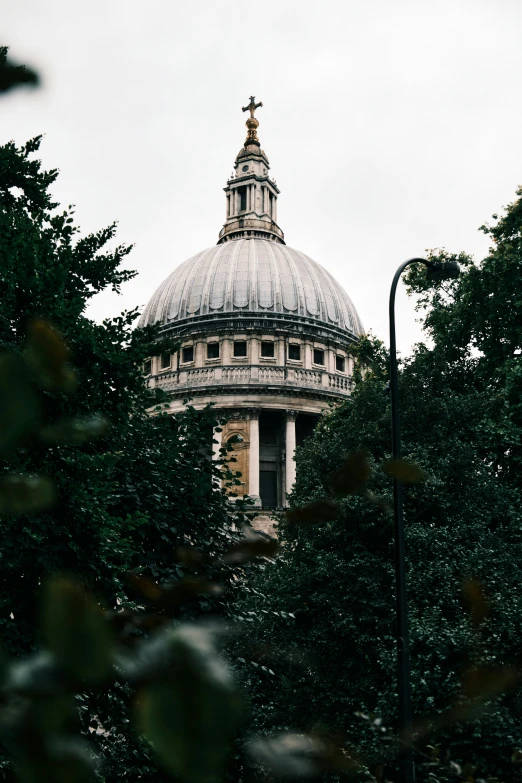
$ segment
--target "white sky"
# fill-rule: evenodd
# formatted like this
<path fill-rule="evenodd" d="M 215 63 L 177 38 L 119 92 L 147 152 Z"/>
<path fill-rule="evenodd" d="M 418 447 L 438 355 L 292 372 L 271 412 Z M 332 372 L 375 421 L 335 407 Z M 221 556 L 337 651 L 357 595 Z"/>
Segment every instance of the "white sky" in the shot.
<path fill-rule="evenodd" d="M 4 45 L 10 45 L 12 58 L 36 67 L 43 75 L 43 87 L 36 92 L 22 91 L 2 99 L 0 143 L 46 134 L 40 154 L 46 167 L 62 171 L 54 192 L 63 205 L 75 203 L 77 220 L 85 233 L 119 220 L 119 241 L 137 243 L 128 264 L 140 273 L 120 295 L 100 294 L 89 309 L 96 320 L 145 303 L 158 285 L 182 260 L 215 243 L 225 216 L 224 185 L 246 134 L 242 109 L 251 94 L 261 101 L 259 136 L 280 189 L 278 218 L 288 244 L 306 253 L 327 268 L 350 294 L 366 327 L 388 342 L 387 303 L 393 273 L 401 261 L 435 246 L 484 256 L 488 240 L 476 229 L 515 197 L 515 188 L 522 180 L 521 140 L 522 4 L 519 0 L 257 0 L 88 0 L 0 0 Z M 412 304 L 403 293 L 399 298 L 398 345 L 405 352 L 421 335 Z"/>

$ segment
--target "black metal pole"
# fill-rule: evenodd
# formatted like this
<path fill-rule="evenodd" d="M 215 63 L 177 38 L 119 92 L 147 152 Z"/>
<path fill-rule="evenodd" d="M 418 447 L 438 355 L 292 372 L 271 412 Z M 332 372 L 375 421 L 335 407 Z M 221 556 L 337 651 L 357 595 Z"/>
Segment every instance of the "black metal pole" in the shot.
<path fill-rule="evenodd" d="M 402 484 L 394 479 L 395 570 L 396 588 L 397 651 L 399 742 L 401 783 L 415 783 L 415 770 L 413 758 L 412 736 L 411 686 L 406 579 Z M 429 265 L 425 259 L 415 258 L 403 263 L 396 272 L 391 286 L 389 306 L 390 336 L 390 370 L 392 449 L 393 459 L 399 459 L 401 451 L 399 401 L 395 325 L 395 297 L 398 281 L 404 269 L 412 263 L 419 262 Z"/>

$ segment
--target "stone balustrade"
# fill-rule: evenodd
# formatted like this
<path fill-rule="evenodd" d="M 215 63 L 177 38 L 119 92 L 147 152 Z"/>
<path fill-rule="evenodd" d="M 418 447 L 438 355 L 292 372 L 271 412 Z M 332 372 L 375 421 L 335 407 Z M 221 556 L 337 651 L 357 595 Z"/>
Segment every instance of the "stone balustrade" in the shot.
<path fill-rule="evenodd" d="M 160 373 L 148 378 L 148 385 L 152 388 L 160 388 L 167 392 L 211 386 L 246 385 L 250 387 L 261 386 L 275 386 L 286 387 L 290 389 L 303 388 L 312 388 L 317 390 L 334 391 L 336 395 L 350 395 L 352 384 L 351 378 L 344 375 L 314 370 L 295 369 L 290 367 L 273 367 L 251 365 L 243 367 L 231 366 L 222 366 L 198 368 Z"/>

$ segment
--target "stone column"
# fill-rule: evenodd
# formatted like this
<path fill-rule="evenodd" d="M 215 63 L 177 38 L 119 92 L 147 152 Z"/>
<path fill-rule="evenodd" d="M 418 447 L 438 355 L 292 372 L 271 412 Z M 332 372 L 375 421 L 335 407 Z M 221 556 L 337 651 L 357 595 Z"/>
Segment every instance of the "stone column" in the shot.
<path fill-rule="evenodd" d="M 250 412 L 250 420 L 249 425 L 250 433 L 249 438 L 250 442 L 249 449 L 249 474 L 248 495 L 253 500 L 256 507 L 261 507 L 261 501 L 259 491 L 259 485 L 260 481 L 259 474 L 259 410 L 253 408 Z"/>
<path fill-rule="evenodd" d="M 222 445 L 222 436 L 223 434 L 221 425 L 213 429 L 213 441 L 217 441 L 212 444 L 212 460 L 218 460 L 220 456 L 219 452 Z"/>
<path fill-rule="evenodd" d="M 222 340 L 222 363 L 224 367 L 231 364 L 232 345 L 230 337 L 224 337 Z"/>
<path fill-rule="evenodd" d="M 205 343 L 202 339 L 198 339 L 195 343 L 194 359 L 194 363 L 195 367 L 200 367 L 204 366 L 204 362 L 206 358 L 206 347 Z"/>
<path fill-rule="evenodd" d="M 286 429 L 285 446 L 286 454 L 285 477 L 285 487 L 287 495 L 291 492 L 296 479 L 295 451 L 296 445 L 296 420 L 297 412 L 293 410 L 286 410 Z M 285 499 L 285 505 L 289 504 Z"/>
<path fill-rule="evenodd" d="M 286 351 L 285 339 L 282 337 L 278 337 L 275 348 L 276 348 L 275 353 L 277 360 L 278 365 L 282 367 L 285 366 L 285 349 Z"/>

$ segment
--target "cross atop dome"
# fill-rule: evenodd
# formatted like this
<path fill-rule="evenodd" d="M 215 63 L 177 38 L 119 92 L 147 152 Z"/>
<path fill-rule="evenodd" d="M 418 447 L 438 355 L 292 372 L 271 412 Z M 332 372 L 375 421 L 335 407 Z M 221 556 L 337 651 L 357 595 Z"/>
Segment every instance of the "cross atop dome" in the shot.
<path fill-rule="evenodd" d="M 250 111 L 250 115 L 246 122 L 247 130 L 247 135 L 244 146 L 246 147 L 250 144 L 254 144 L 260 147 L 257 135 L 257 129 L 260 123 L 254 115 L 255 110 L 263 106 L 262 101 L 256 104 L 255 100 L 255 96 L 250 96 L 250 103 L 246 106 L 241 108 L 243 112 Z"/>
<path fill-rule="evenodd" d="M 255 96 L 250 96 L 250 102 L 247 106 L 242 108 L 243 113 L 244 112 L 249 110 L 250 112 L 250 117 L 254 119 L 254 111 L 258 108 L 262 107 L 264 103 L 260 102 L 256 104 L 255 101 Z"/>

